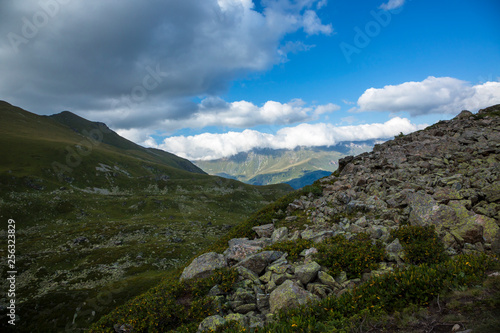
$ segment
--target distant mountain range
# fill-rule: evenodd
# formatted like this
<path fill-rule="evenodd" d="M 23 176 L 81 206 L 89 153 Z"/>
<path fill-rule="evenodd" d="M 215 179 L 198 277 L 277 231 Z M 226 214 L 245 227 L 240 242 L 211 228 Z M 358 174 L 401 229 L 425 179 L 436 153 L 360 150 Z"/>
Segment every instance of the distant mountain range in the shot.
<path fill-rule="evenodd" d="M 292 150 L 282 149 L 255 149 L 249 152 L 241 153 L 231 157 L 206 161 L 194 161 L 195 164 L 209 174 L 238 180 L 252 185 L 264 185 L 282 183 L 286 183 L 297 189 L 310 184 L 316 180 L 326 176 L 337 169 L 338 160 L 348 155 L 355 155 L 371 150 L 376 141 L 364 141 L 362 142 L 344 142 L 334 146 L 312 147 L 300 147 Z"/>

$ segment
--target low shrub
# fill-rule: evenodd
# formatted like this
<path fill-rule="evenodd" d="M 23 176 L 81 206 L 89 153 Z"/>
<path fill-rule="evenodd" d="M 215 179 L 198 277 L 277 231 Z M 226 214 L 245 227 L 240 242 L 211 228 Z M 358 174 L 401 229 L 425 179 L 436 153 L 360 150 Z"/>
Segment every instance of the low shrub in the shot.
<path fill-rule="evenodd" d="M 404 250 L 406 259 L 413 264 L 419 265 L 423 263 L 434 264 L 442 262 L 448 258 L 445 252 L 444 245 L 436 233 L 434 226 L 417 226 L 405 225 L 391 232 L 392 239 L 398 238 Z"/>
<path fill-rule="evenodd" d="M 224 292 L 229 292 L 234 288 L 238 275 L 237 271 L 227 268 L 217 270 L 209 277 L 202 279 L 185 281 L 169 280 L 164 283 L 118 308 L 110 314 L 104 316 L 90 328 L 90 332 L 114 332 L 113 325 L 118 324 L 129 324 L 134 328 L 134 332 L 163 332 L 178 328 L 189 331 L 198 326 L 193 323 L 198 323 L 209 316 L 219 314 L 224 306 L 218 302 L 216 298 L 207 295 L 211 288 L 216 285 Z"/>
<path fill-rule="evenodd" d="M 318 263 L 323 266 L 328 267 L 330 273 L 335 276 L 342 271 L 345 271 L 349 279 L 361 277 L 362 274 L 378 268 L 379 262 L 383 261 L 385 252 L 381 242 L 378 241 L 373 244 L 371 239 L 367 234 L 361 233 L 348 240 L 344 236 L 340 235 L 330 238 L 317 245 L 318 253 L 316 257 Z"/>
<path fill-rule="evenodd" d="M 300 254 L 303 250 L 311 248 L 315 245 L 311 240 L 302 239 L 298 239 L 293 241 L 287 241 L 279 242 L 269 246 L 264 249 L 266 251 L 270 250 L 286 252 L 288 253 L 288 259 L 294 261 L 298 259 Z"/>

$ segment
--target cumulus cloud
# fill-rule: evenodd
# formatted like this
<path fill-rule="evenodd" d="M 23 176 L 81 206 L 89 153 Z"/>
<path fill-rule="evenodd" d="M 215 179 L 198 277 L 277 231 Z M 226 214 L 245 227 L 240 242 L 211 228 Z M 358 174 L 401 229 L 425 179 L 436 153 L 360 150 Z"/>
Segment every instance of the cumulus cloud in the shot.
<path fill-rule="evenodd" d="M 159 121 L 156 126 L 167 132 L 172 132 L 178 129 L 185 128 L 202 128 L 210 126 L 228 127 L 235 128 L 246 128 L 261 125 L 287 125 L 316 119 L 321 115 L 340 110 L 340 106 L 331 103 L 323 105 L 318 105 L 308 106 L 307 103 L 300 99 L 295 99 L 287 103 L 282 103 L 274 101 L 268 101 L 263 106 L 258 106 L 250 102 L 243 100 L 229 103 L 218 97 L 208 97 L 200 102 L 188 118 L 176 119 L 172 118 Z M 130 135 L 125 137 L 133 140 L 134 136 Z M 122 133 L 132 133 L 132 131 L 127 132 L 123 131 Z M 130 115 L 131 119 L 136 119 Z"/>
<path fill-rule="evenodd" d="M 254 130 L 245 130 L 241 132 L 230 132 L 219 134 L 206 133 L 193 136 L 179 136 L 169 137 L 156 147 L 169 151 L 177 155 L 193 160 L 211 160 L 230 156 L 256 148 L 291 149 L 301 146 L 330 146 L 345 141 L 358 141 L 388 138 L 403 132 L 408 133 L 426 127 L 413 124 L 406 118 L 395 117 L 384 123 L 380 123 L 337 127 L 331 124 L 322 123 L 314 124 L 303 124 L 293 127 L 286 127 L 281 129 L 275 134 L 264 133 Z"/>
<path fill-rule="evenodd" d="M 199 110 L 192 100 L 198 96 L 211 96 L 223 93 L 231 81 L 252 72 L 266 70 L 285 59 L 287 48 L 281 45 L 286 35 L 300 31 L 310 34 L 331 34 L 331 26 L 322 24 L 313 8 L 324 1 L 316 0 L 265 0 L 258 12 L 252 0 L 167 0 L 134 1 L 112 0 L 103 1 L 97 0 L 24 0 L 2 2 L 0 13 L 0 93 L 4 99 L 39 113 L 48 114 L 68 109 L 87 116 L 83 111 L 105 112 L 104 117 L 115 127 L 139 126 L 146 127 L 162 119 L 188 117 Z M 292 51 L 307 50 L 307 47 L 298 43 Z"/>
<path fill-rule="evenodd" d="M 455 114 L 464 109 L 472 111 L 477 111 L 478 109 L 500 103 L 500 82 L 488 82 L 474 86 L 465 81 L 449 77 L 435 77 L 431 76 L 420 82 L 407 82 L 397 85 L 389 85 L 379 89 L 375 88 L 367 89 L 358 100 L 359 111 L 381 111 L 400 112 L 404 111 L 409 112 L 412 116 L 435 113 L 450 114 Z"/>
<path fill-rule="evenodd" d="M 390 0 L 386 3 L 384 3 L 378 7 L 386 11 L 396 9 L 404 5 L 405 1 L 406 0 Z"/>

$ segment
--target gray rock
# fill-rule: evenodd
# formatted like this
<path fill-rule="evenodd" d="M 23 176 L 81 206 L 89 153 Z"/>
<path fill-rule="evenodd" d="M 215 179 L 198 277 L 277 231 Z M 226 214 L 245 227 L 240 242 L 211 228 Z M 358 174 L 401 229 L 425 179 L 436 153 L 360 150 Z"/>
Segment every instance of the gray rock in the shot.
<path fill-rule="evenodd" d="M 228 321 L 219 315 L 215 315 L 206 318 L 201 322 L 198 328 L 198 332 L 205 332 L 214 331 L 219 327 L 223 325 Z"/>
<path fill-rule="evenodd" d="M 305 290 L 290 280 L 287 280 L 273 291 L 270 296 L 270 311 L 274 313 L 279 310 L 285 308 L 291 308 L 311 302 L 319 301 L 319 297 Z"/>
<path fill-rule="evenodd" d="M 404 250 L 401 244 L 400 243 L 399 239 L 396 238 L 395 240 L 386 246 L 386 256 L 388 261 L 390 261 L 399 262 L 404 256 Z"/>
<path fill-rule="evenodd" d="M 295 272 L 295 276 L 305 285 L 312 281 L 312 280 L 316 278 L 317 274 L 321 268 L 319 264 L 315 262 L 311 262 L 311 263 L 303 265 L 296 267 Z"/>
<path fill-rule="evenodd" d="M 226 261 L 223 255 L 214 252 L 210 252 L 202 255 L 193 260 L 193 261 L 189 266 L 185 268 L 180 278 L 182 280 L 197 278 L 202 278 L 210 276 L 212 272 L 216 269 L 220 268 L 227 267 Z"/>
<path fill-rule="evenodd" d="M 322 271 L 319 271 L 318 274 L 318 278 L 321 283 L 329 287 L 334 290 L 340 289 L 341 287 L 341 285 L 330 275 Z"/>
<path fill-rule="evenodd" d="M 272 224 L 267 224 L 265 225 L 257 226 L 252 228 L 257 234 L 259 238 L 270 238 L 274 230 L 274 225 Z"/>
<path fill-rule="evenodd" d="M 224 318 L 226 321 L 227 322 L 235 321 L 239 323 L 242 327 L 247 327 L 248 325 L 248 319 L 245 315 L 238 313 L 233 313 L 224 317 Z"/>
<path fill-rule="evenodd" d="M 270 263 L 280 258 L 283 254 L 283 252 L 277 251 L 265 251 L 252 255 L 239 262 L 236 266 L 239 267 L 239 266 L 244 267 L 250 270 L 256 274 L 260 275 L 268 265 Z"/>
<path fill-rule="evenodd" d="M 311 283 L 307 285 L 307 290 L 313 294 L 321 298 L 326 298 L 327 296 L 333 292 L 333 290 L 327 286 L 320 283 Z"/>
<path fill-rule="evenodd" d="M 264 246 L 268 245 L 265 241 L 259 240 L 250 240 L 246 238 L 238 238 L 232 239 L 228 242 L 229 247 L 223 253 L 227 260 L 234 261 L 240 261 L 247 257 L 250 254 L 255 253 L 261 250 Z"/>
<path fill-rule="evenodd" d="M 274 230 L 271 237 L 272 243 L 280 242 L 282 241 L 286 241 L 288 237 L 288 229 L 287 227 L 283 227 Z"/>
<path fill-rule="evenodd" d="M 245 279 L 251 280 L 254 284 L 260 285 L 261 283 L 260 279 L 259 281 L 259 276 L 255 273 L 248 269 L 240 266 L 241 267 L 236 267 L 237 272 L 238 270 L 239 275 L 243 277 Z"/>
<path fill-rule="evenodd" d="M 237 307 L 236 307 L 234 311 L 237 313 L 244 314 L 248 313 L 257 309 L 257 305 L 254 303 L 250 303 L 248 304 L 243 304 Z"/>

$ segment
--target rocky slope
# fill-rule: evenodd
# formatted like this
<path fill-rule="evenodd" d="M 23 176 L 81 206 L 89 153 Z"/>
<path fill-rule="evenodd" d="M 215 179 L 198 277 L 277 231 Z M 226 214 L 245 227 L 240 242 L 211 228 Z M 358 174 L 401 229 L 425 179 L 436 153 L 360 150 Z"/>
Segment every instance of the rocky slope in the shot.
<path fill-rule="evenodd" d="M 231 239 L 222 255 L 212 251 L 195 259 L 183 272 L 181 280 L 206 277 L 217 268 L 232 267 L 238 271 L 240 283 L 238 288 L 227 294 L 214 285 L 209 294 L 225 306 L 220 314 L 209 316 L 199 326 L 198 331 L 209 331 L 234 320 L 246 327 L 255 328 L 270 322 L 277 311 L 320 300 L 334 294 L 339 295 L 373 276 L 384 274 L 409 263 L 399 239 L 390 236 L 402 224 L 417 226 L 433 226 L 448 255 L 453 256 L 465 253 L 500 253 L 500 104 L 480 111 L 475 115 L 465 110 L 452 120 L 440 122 L 424 130 L 375 146 L 373 152 L 341 159 L 336 173 L 319 181 L 323 192 L 320 197 L 303 196 L 288 204 L 284 218 L 269 224 L 254 227 L 254 239 L 244 238 Z M 332 277 L 327 268 L 318 263 L 317 248 L 326 240 L 336 237 L 355 239 L 360 233 L 365 233 L 385 252 L 376 269 L 364 273 L 360 278 L 350 279 L 344 271 Z M 288 241 L 300 242 L 306 239 L 316 244 L 303 251 L 298 258 L 291 258 L 291 253 L 275 250 L 277 244 Z"/>

